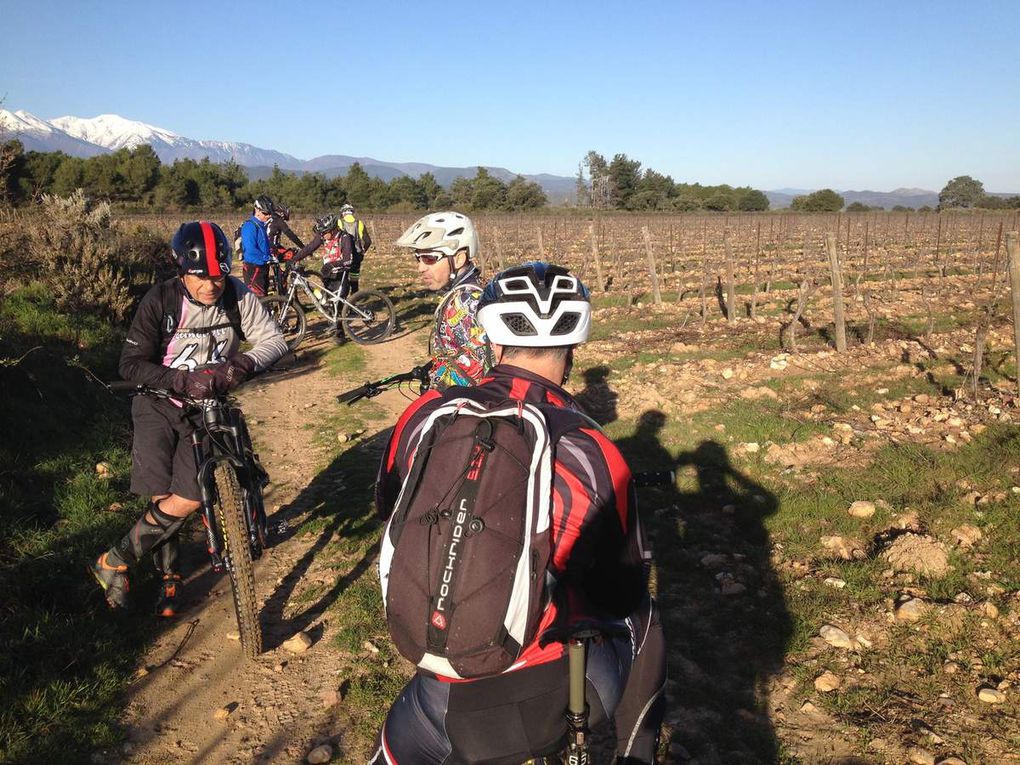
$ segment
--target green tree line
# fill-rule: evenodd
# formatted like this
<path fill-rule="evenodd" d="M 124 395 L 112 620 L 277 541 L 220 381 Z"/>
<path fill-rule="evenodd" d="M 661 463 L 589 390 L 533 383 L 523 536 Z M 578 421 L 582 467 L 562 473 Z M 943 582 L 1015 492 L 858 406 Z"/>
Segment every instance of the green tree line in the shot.
<path fill-rule="evenodd" d="M 72 157 L 61 152 L 26 152 L 16 139 L 0 146 L 4 161 L 0 163 L 0 200 L 17 205 L 39 201 L 45 193 L 65 197 L 80 189 L 92 198 L 160 210 L 245 208 L 261 193 L 286 201 L 293 209 L 311 212 L 334 209 L 347 201 L 364 211 L 407 211 L 449 208 L 472 210 L 515 211 L 536 209 L 547 205 L 547 197 L 539 185 L 518 176 L 507 184 L 479 166 L 474 178 L 460 178 L 444 189 L 430 172 L 416 178 L 401 175 L 388 182 L 369 176 L 357 162 L 342 176 L 328 178 L 320 173 L 296 174 L 275 169 L 267 179 L 250 180 L 245 169 L 233 162 L 216 163 L 186 159 L 164 165 L 148 144 L 88 158 Z"/>
<path fill-rule="evenodd" d="M 576 187 L 578 205 L 597 209 L 699 211 L 763 211 L 769 209 L 769 200 L 763 192 L 749 187 L 734 187 L 724 184 L 716 186 L 675 182 L 671 176 L 662 174 L 650 168 L 642 170 L 640 161 L 630 159 L 626 154 L 616 154 L 611 161 L 595 151 L 589 151 L 579 166 Z"/>

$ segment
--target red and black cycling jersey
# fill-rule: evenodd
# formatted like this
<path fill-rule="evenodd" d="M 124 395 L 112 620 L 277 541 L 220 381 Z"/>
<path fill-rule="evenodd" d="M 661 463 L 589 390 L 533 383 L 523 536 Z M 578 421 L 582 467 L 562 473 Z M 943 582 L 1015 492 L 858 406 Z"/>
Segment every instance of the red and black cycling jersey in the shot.
<path fill-rule="evenodd" d="M 584 416 L 571 395 L 541 376 L 508 364 L 497 365 L 473 387 L 451 387 L 443 393 L 434 390 L 417 399 L 399 418 L 383 456 L 376 487 L 377 510 L 384 520 L 391 514 L 410 464 L 420 432 L 431 412 L 452 398 L 464 397 L 495 405 L 507 400 L 518 400 L 538 405 L 545 415 L 551 433 L 564 432 L 554 444 L 552 543 L 549 570 L 556 582 L 556 595 L 545 610 L 536 636 L 568 612 L 621 620 L 633 612 L 647 593 L 647 572 L 650 556 L 636 512 L 635 495 L 630 470 L 617 448 L 593 421 Z M 563 654 L 563 645 L 555 642 L 542 649 L 536 640 L 526 647 L 511 671 L 555 660 Z"/>

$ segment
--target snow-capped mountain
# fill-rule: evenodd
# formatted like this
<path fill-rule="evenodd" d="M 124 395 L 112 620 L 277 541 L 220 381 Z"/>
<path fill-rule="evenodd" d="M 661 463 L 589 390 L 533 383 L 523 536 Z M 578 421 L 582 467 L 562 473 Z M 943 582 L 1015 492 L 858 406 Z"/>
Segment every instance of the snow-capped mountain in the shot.
<path fill-rule="evenodd" d="M 73 156 L 85 157 L 146 144 L 151 146 L 161 161 L 166 164 L 185 158 L 199 161 L 206 157 L 213 163 L 232 161 L 248 169 L 249 178 L 266 177 L 274 165 L 285 171 L 322 173 L 328 177 L 345 174 L 356 161 L 370 175 L 387 181 L 405 175 L 416 177 L 425 172 L 432 172 L 440 184 L 447 185 L 459 177 L 472 177 L 478 169 L 474 166 L 451 168 L 419 163 L 384 162 L 367 157 L 354 157 L 343 155 L 327 155 L 304 161 L 287 154 L 242 143 L 191 139 L 168 130 L 112 114 L 106 114 L 90 119 L 66 116 L 47 121 L 23 111 L 13 113 L 0 109 L 0 141 L 18 137 L 29 151 L 62 151 Z M 573 196 L 574 178 L 542 174 L 523 176 L 539 183 L 553 201 L 558 202 Z M 488 168 L 495 176 L 508 181 L 517 175 L 506 168 Z"/>
<path fill-rule="evenodd" d="M 88 157 L 106 153 L 107 149 L 99 145 L 69 134 L 63 130 L 25 111 L 11 112 L 0 108 L 0 140 L 15 138 L 21 141 L 27 151 L 61 151 L 72 156 Z"/>
<path fill-rule="evenodd" d="M 141 122 L 127 119 L 114 114 L 105 114 L 91 119 L 67 116 L 54 119 L 49 123 L 70 135 L 114 151 L 123 148 L 132 149 L 143 144 L 149 144 L 163 163 L 169 163 L 184 158 L 199 160 L 207 157 L 213 162 L 224 162 L 232 160 L 243 166 L 277 165 L 286 170 L 301 169 L 302 161 L 284 153 L 263 149 L 243 143 L 197 140 L 181 136 L 171 131 Z"/>

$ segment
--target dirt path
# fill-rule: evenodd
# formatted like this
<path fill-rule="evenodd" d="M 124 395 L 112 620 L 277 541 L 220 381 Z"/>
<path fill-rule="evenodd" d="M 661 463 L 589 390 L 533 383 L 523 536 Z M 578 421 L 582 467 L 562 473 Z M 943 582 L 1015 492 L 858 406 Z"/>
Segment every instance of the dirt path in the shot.
<path fill-rule="evenodd" d="M 185 611 L 148 650 L 129 694 L 124 719 L 129 739 L 121 753 L 107 753 L 103 760 L 136 763 L 202 763 L 301 762 L 313 745 L 340 733 L 335 696 L 341 658 L 329 645 L 330 626 L 320 610 L 300 598 L 308 586 L 337 587 L 338 570 L 316 562 L 316 556 L 337 531 L 320 534 L 280 534 L 283 538 L 256 564 L 256 582 L 261 601 L 265 653 L 255 661 L 245 661 L 236 634 L 236 624 L 228 579 L 211 573 L 199 548 L 189 558 L 200 569 L 190 576 L 185 590 Z M 332 493 L 343 491 L 343 476 L 324 472 L 333 448 L 314 440 L 325 418 L 338 412 L 332 397 L 346 386 L 406 369 L 422 357 L 425 341 L 420 322 L 385 344 L 365 348 L 365 369 L 339 378 L 328 370 L 325 354 L 333 347 L 328 339 L 305 340 L 298 358 L 243 392 L 241 397 L 260 456 L 274 481 L 265 494 L 271 525 L 297 528 L 308 509 L 295 500 L 314 481 L 328 480 Z M 366 437 L 389 426 L 408 401 L 394 390 L 375 399 L 387 410 L 387 417 L 374 421 Z M 307 631 L 317 642 L 304 654 L 290 654 L 280 644 L 299 630 Z"/>

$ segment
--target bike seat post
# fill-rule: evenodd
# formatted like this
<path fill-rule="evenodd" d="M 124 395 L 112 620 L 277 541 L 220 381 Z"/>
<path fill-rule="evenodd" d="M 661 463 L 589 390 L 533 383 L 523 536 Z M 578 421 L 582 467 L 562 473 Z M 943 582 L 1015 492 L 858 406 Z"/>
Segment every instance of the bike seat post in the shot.
<path fill-rule="evenodd" d="M 569 699 L 568 712 L 572 715 L 581 715 L 587 719 L 587 705 L 585 695 L 586 671 L 586 641 L 581 638 L 571 638 L 568 644 L 568 657 L 570 681 L 569 688 Z"/>

